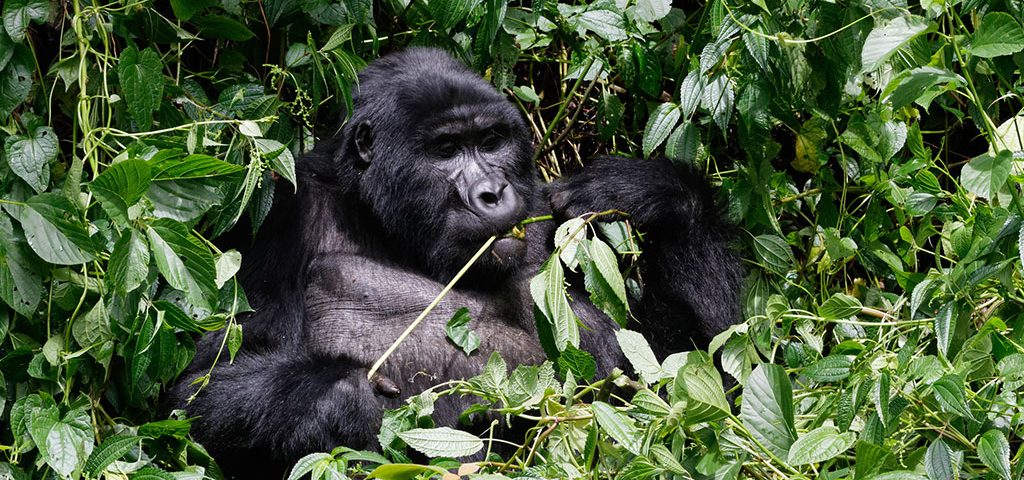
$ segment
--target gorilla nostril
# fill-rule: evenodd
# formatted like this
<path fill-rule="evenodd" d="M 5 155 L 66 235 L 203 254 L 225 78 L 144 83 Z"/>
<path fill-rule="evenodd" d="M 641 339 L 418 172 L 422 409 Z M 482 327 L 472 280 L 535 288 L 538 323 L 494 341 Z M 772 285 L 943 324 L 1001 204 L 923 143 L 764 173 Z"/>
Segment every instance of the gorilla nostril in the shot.
<path fill-rule="evenodd" d="M 494 192 L 487 191 L 480 194 L 480 198 L 486 205 L 490 206 L 494 206 L 500 201 L 500 197 Z"/>

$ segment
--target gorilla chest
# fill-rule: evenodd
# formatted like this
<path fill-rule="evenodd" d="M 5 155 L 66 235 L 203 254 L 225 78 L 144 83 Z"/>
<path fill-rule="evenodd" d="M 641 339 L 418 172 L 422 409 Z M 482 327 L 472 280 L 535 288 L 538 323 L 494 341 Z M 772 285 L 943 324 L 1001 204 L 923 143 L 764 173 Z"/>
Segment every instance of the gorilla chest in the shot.
<path fill-rule="evenodd" d="M 509 282 L 507 287 L 484 292 L 455 289 L 449 292 L 389 358 L 381 372 L 403 387 L 426 386 L 447 379 L 467 378 L 479 373 L 491 352 L 498 351 L 510 364 L 539 363 L 546 358 L 537 338 L 526 282 Z M 318 261 L 312 268 L 306 302 L 309 321 L 309 345 L 319 353 L 348 360 L 366 368 L 376 361 L 442 290 L 444 285 L 428 277 L 393 266 L 354 256 L 341 256 Z M 471 319 L 468 327 L 480 337 L 481 346 L 469 356 L 447 338 L 445 325 L 460 308 L 468 308 Z"/>

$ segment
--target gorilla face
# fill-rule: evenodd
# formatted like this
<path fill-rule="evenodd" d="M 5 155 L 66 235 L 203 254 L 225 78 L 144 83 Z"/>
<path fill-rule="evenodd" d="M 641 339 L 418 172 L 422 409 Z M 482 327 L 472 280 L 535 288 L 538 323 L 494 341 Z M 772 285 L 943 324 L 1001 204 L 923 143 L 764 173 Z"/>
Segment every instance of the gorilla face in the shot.
<path fill-rule="evenodd" d="M 532 211 L 538 189 L 531 161 L 530 135 L 516 109 L 487 83 L 450 57 L 439 53 L 433 64 L 404 64 L 404 72 L 392 67 L 396 62 L 380 62 L 367 68 L 361 76 L 360 91 L 368 95 L 357 95 L 352 119 L 343 132 L 349 139 L 346 158 L 359 172 L 358 186 L 361 202 L 369 208 L 395 250 L 406 252 L 405 258 L 439 279 L 453 275 L 491 235 L 503 235 Z M 521 263 L 527 247 L 522 240 L 508 237 L 497 240 L 489 253 L 479 259 L 473 271 L 507 275 Z"/>

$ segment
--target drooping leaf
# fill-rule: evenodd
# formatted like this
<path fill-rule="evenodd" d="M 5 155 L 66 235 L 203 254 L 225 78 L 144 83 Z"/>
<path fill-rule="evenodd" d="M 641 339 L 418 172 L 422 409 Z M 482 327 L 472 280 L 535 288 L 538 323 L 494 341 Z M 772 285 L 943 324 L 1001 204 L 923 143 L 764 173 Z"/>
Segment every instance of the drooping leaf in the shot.
<path fill-rule="evenodd" d="M 960 182 L 964 188 L 974 194 L 987 199 L 993 199 L 1006 183 L 1009 177 L 1013 162 L 1013 156 L 1011 152 L 1005 150 L 994 156 L 984 154 L 974 158 L 961 169 Z"/>
<path fill-rule="evenodd" d="M 439 427 L 430 429 L 418 428 L 398 433 L 398 436 L 412 448 L 430 457 L 463 457 L 475 454 L 483 448 L 483 442 L 476 436 L 466 432 L 446 427 Z"/>
<path fill-rule="evenodd" d="M 50 163 L 57 158 L 58 150 L 58 142 L 56 134 L 51 127 L 39 127 L 34 130 L 31 136 L 26 137 L 18 135 L 11 136 L 5 141 L 4 148 L 11 171 L 15 173 L 38 193 L 45 191 L 50 181 Z"/>
<path fill-rule="evenodd" d="M 976 56 L 989 58 L 1012 54 L 1024 50 L 1024 29 L 1018 21 L 1011 15 L 1003 12 L 991 12 L 985 15 L 973 36 L 973 41 L 970 48 L 971 53 Z"/>
<path fill-rule="evenodd" d="M 28 243 L 40 258 L 50 263 L 61 265 L 76 265 L 93 260 L 99 249 L 97 241 L 90 236 L 88 229 L 79 217 L 79 211 L 71 202 L 61 195 L 50 193 L 44 193 L 31 198 L 25 202 L 27 207 L 21 210 L 21 223 Z"/>
<path fill-rule="evenodd" d="M 468 355 L 472 354 L 480 345 L 480 337 L 467 326 L 471 320 L 468 307 L 463 307 L 456 311 L 452 318 L 447 323 L 445 329 L 447 337 Z"/>
<path fill-rule="evenodd" d="M 856 434 L 852 432 L 841 433 L 833 426 L 822 426 L 799 437 L 791 446 L 788 456 L 788 463 L 792 465 L 805 465 L 823 462 L 838 456 L 852 447 L 856 439 Z"/>
<path fill-rule="evenodd" d="M 978 455 L 982 462 L 996 473 L 1002 480 L 1008 480 L 1011 478 L 1010 449 L 1006 436 L 1002 431 L 995 429 L 990 429 L 984 433 L 978 443 Z"/>
<path fill-rule="evenodd" d="M 108 267 L 108 273 L 111 286 L 121 293 L 127 293 L 140 286 L 148 274 L 150 257 L 147 242 L 141 233 L 132 227 L 124 231 L 112 250 Z"/>
<path fill-rule="evenodd" d="M 5 0 L 3 7 L 3 24 L 4 28 L 11 39 L 17 42 L 21 42 L 24 38 L 25 34 L 30 22 L 40 24 L 45 22 L 49 14 L 49 2 L 45 0 Z"/>
<path fill-rule="evenodd" d="M 787 457 L 791 446 L 797 437 L 794 422 L 794 413 L 792 385 L 788 376 L 781 366 L 770 364 L 763 364 L 755 368 L 748 378 L 745 386 L 740 417 L 744 425 L 759 442 L 778 456 Z"/>
<path fill-rule="evenodd" d="M 871 71 L 876 69 L 886 61 L 900 48 L 912 39 L 928 30 L 930 25 L 924 18 L 913 15 L 904 15 L 892 19 L 881 25 L 874 28 L 867 36 L 861 52 L 862 71 Z"/>
<path fill-rule="evenodd" d="M 604 402 L 596 401 L 591 405 L 594 416 L 603 431 L 625 449 L 635 455 L 640 455 L 641 442 L 642 437 L 633 420 L 627 415 L 619 411 L 612 406 Z"/>
<path fill-rule="evenodd" d="M 211 300 L 216 298 L 216 271 L 213 256 L 206 245 L 192 234 L 183 224 L 169 219 L 157 219 L 150 224 L 146 231 L 153 257 L 161 274 L 172 287 L 185 293 L 188 299 L 195 304 L 209 308 Z"/>
<path fill-rule="evenodd" d="M 665 141 L 675 127 L 680 117 L 681 112 L 678 106 L 673 103 L 670 102 L 659 105 L 658 107 L 650 117 L 646 126 L 643 138 L 643 146 L 644 156 L 647 157 Z"/>
<path fill-rule="evenodd" d="M 89 185 L 90 190 L 100 203 L 108 215 L 124 224 L 128 223 L 128 208 L 135 204 L 148 190 L 151 179 L 150 163 L 136 159 L 130 159 L 116 164 L 106 169 L 94 180 Z"/>
<path fill-rule="evenodd" d="M 580 265 L 584 273 L 585 288 L 590 294 L 591 303 L 617 322 L 621 327 L 625 327 L 628 319 L 629 307 L 623 278 L 619 270 L 614 251 L 602 240 L 596 237 L 591 240 L 583 240 L 582 244 L 583 248 L 578 250 L 577 256 L 580 260 Z"/>
<path fill-rule="evenodd" d="M 159 55 L 151 48 L 147 48 L 141 51 L 137 50 L 135 46 L 130 44 L 121 54 L 118 64 L 117 70 L 123 96 L 130 114 L 140 130 L 148 130 L 152 122 L 152 113 L 158 109 L 163 95 L 163 77 L 162 73 L 163 63 Z"/>

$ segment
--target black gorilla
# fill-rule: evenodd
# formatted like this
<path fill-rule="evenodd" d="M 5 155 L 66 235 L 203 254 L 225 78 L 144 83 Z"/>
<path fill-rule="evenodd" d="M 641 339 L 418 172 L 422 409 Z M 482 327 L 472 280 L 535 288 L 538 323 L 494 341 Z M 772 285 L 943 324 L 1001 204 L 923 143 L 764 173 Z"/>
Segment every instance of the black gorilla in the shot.
<path fill-rule="evenodd" d="M 395 408 L 403 399 L 445 379 L 476 376 L 492 351 L 499 351 L 511 365 L 546 359 L 537 337 L 528 283 L 552 250 L 553 221 L 528 225 L 525 240 L 501 238 L 380 370 L 385 381 L 372 386 L 366 379 L 367 370 L 489 236 L 506 232 L 523 218 L 554 212 L 559 219 L 614 208 L 627 212 L 633 224 L 646 233 L 641 269 L 646 286 L 643 299 L 632 307 L 641 331 L 660 355 L 702 344 L 738 319 L 740 271 L 711 189 L 699 171 L 663 161 L 610 158 L 596 160 L 577 175 L 545 187 L 539 184 L 531 159 L 531 137 L 518 111 L 489 84 L 441 50 L 414 49 L 380 58 L 362 72 L 352 115 L 340 134 L 298 161 L 299 193 L 280 197 L 248 253 L 241 278 L 256 312 L 244 320 L 244 345 L 234 363 L 218 362 L 210 384 L 187 406 L 192 380 L 207 370 L 221 344 L 221 334 L 201 338 L 196 359 L 170 394 L 170 401 L 197 417 L 192 432 L 232 474 L 266 475 L 269 462 L 282 471 L 301 455 L 342 445 L 374 449 L 383 407 Z M 577 315 L 589 328 L 582 331 L 581 347 L 595 355 L 600 375 L 625 364 L 614 338 L 615 323 L 586 301 L 573 303 Z M 483 345 L 470 357 L 446 340 L 444 325 L 459 307 L 468 307 Z M 456 399 L 438 403 L 434 416 L 440 424 L 454 425 L 463 405 Z M 572 298 L 587 298 L 586 292 L 576 291 Z"/>

